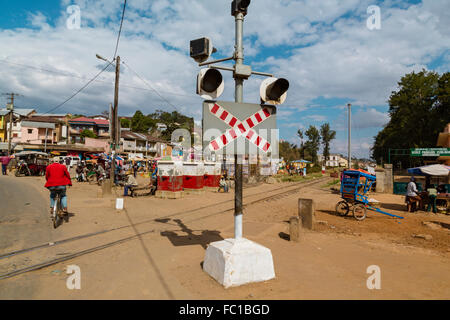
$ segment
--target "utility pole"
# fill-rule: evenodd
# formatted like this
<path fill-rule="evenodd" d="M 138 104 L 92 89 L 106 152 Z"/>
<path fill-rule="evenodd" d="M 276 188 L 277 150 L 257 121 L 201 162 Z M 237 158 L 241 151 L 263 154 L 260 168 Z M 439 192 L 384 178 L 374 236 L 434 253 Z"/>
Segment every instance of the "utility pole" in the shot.
<path fill-rule="evenodd" d="M 13 93 L 6 93 L 2 94 L 5 95 L 9 96 L 10 102 L 7 106 L 7 109 L 10 109 L 9 120 L 9 130 L 8 136 L 9 134 L 8 141 L 8 156 L 11 156 L 12 130 L 13 121 L 14 113 L 14 98 L 18 96 L 19 96 L 19 94 Z"/>
<path fill-rule="evenodd" d="M 348 168 L 351 169 L 352 169 L 351 152 L 351 109 L 352 105 L 350 104 L 348 104 Z"/>
<path fill-rule="evenodd" d="M 115 171 L 116 163 L 115 161 L 116 157 L 117 147 L 119 143 L 120 136 L 120 132 L 118 129 L 118 109 L 119 87 L 120 63 L 120 56 L 116 56 L 116 68 L 115 83 L 114 106 L 112 112 L 111 136 L 112 144 L 112 159 L 110 176 L 111 178 L 111 190 L 115 183 Z"/>

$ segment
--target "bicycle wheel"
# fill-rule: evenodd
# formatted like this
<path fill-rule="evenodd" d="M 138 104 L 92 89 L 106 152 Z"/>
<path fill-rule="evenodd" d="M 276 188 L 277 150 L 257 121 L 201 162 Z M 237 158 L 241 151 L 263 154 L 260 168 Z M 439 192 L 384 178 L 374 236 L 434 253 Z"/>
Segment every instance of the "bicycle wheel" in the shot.
<path fill-rule="evenodd" d="M 58 208 L 57 201 L 53 207 L 52 218 L 52 220 L 54 229 L 56 229 L 58 226 L 59 222 L 59 218 L 57 213 Z"/>
<path fill-rule="evenodd" d="M 355 204 L 353 208 L 353 214 L 356 220 L 361 221 L 365 219 L 367 214 L 367 209 L 365 205 L 361 204 Z"/>
<path fill-rule="evenodd" d="M 337 202 L 336 209 L 336 213 L 341 216 L 347 216 L 350 210 L 349 205 L 346 201 L 343 200 L 338 203 Z"/>

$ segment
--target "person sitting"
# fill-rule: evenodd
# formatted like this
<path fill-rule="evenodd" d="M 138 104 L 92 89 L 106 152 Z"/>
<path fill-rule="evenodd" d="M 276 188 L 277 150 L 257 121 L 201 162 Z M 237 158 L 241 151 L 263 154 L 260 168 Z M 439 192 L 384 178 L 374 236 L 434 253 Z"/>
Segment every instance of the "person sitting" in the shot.
<path fill-rule="evenodd" d="M 219 182 L 219 188 L 218 192 L 221 192 L 222 188 L 226 194 L 227 192 L 228 194 L 228 185 L 224 176 L 221 176 L 221 178 Z"/>
<path fill-rule="evenodd" d="M 139 186 L 136 180 L 133 175 L 134 174 L 130 174 L 126 177 L 128 177 L 128 179 L 124 187 L 124 196 L 128 196 L 128 192 L 131 188 Z"/>
<path fill-rule="evenodd" d="M 407 211 L 412 212 L 412 213 L 418 210 L 417 207 L 417 203 L 421 201 L 421 197 L 418 194 L 417 186 L 416 185 L 415 181 L 416 181 L 414 177 L 411 177 L 411 179 L 407 187 L 406 199 L 407 203 Z"/>

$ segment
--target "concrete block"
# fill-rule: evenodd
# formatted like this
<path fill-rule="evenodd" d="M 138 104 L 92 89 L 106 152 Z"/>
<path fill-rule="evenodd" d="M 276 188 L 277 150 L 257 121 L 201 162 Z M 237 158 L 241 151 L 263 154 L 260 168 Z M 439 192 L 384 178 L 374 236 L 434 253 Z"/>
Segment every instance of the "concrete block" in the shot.
<path fill-rule="evenodd" d="M 291 217 L 290 220 L 290 241 L 295 242 L 299 242 L 300 240 L 301 227 L 302 225 L 300 217 L 296 216 L 297 217 Z"/>
<path fill-rule="evenodd" d="M 156 191 L 155 196 L 156 198 L 169 199 L 179 199 L 184 197 L 184 193 L 181 191 L 176 192 L 164 191 Z"/>
<path fill-rule="evenodd" d="M 203 270 L 226 288 L 239 286 L 251 283 L 267 281 L 275 278 L 273 259 L 270 249 L 266 248 L 247 239 L 229 239 L 212 243 L 208 246 L 203 266 Z"/>
<path fill-rule="evenodd" d="M 299 212 L 299 216 L 301 219 L 302 227 L 307 229 L 312 230 L 315 220 L 315 212 L 314 201 L 311 199 L 299 199 L 299 206 L 298 204 Z"/>
<path fill-rule="evenodd" d="M 198 190 L 200 189 L 184 189 L 184 193 L 190 195 L 202 195 L 206 192 L 205 191 L 204 189 Z"/>

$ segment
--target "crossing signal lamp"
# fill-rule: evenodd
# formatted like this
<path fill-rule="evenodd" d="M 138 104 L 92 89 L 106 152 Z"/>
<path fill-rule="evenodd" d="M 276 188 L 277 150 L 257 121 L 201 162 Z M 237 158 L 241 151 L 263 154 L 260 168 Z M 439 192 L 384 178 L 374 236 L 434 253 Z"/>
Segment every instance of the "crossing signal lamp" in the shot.
<path fill-rule="evenodd" d="M 247 9 L 250 4 L 251 0 L 233 0 L 232 3 L 231 15 L 234 16 L 238 13 L 243 13 L 245 16 L 247 13 Z"/>
<path fill-rule="evenodd" d="M 274 105 L 279 105 L 285 102 L 287 96 L 287 92 L 289 88 L 289 81 L 283 78 L 272 78 L 274 77 L 265 79 L 261 85 L 260 90 L 260 96 L 263 103 Z"/>
<path fill-rule="evenodd" d="M 209 38 L 205 37 L 199 39 L 193 40 L 190 41 L 190 55 L 196 62 L 201 63 L 207 61 L 211 55 L 218 51 L 213 47 L 212 43 Z"/>
<path fill-rule="evenodd" d="M 201 69 L 199 74 L 197 78 L 197 93 L 203 98 L 207 100 L 214 100 L 221 96 L 224 90 L 224 82 L 222 74 L 218 70 L 210 68 Z"/>

